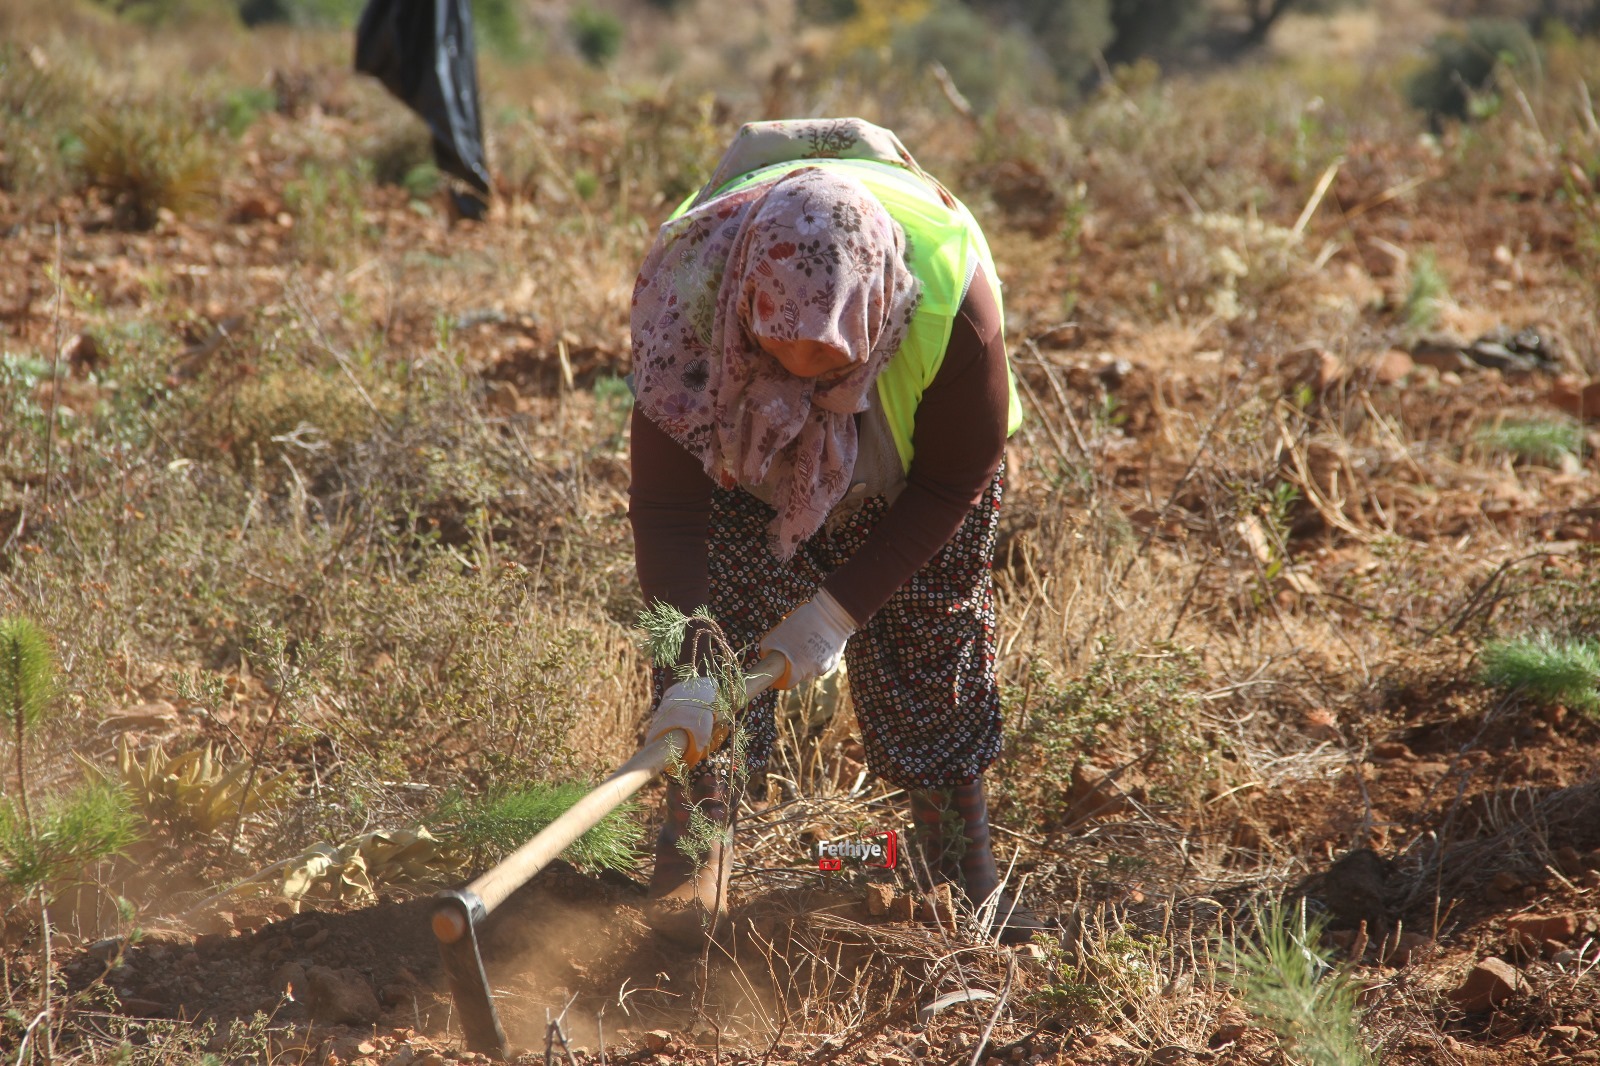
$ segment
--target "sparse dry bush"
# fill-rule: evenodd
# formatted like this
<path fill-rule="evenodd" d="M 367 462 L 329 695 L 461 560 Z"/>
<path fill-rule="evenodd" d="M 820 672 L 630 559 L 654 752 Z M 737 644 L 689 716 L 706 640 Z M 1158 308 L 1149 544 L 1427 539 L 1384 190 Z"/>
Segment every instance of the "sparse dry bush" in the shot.
<path fill-rule="evenodd" d="M 203 134 L 180 112 L 169 107 L 134 107 L 105 105 L 84 119 L 78 134 L 82 144 L 81 169 L 86 185 L 101 192 L 111 203 L 117 224 L 132 229 L 147 229 L 154 225 L 163 209 L 182 215 L 202 209 L 216 200 L 221 165 Z"/>

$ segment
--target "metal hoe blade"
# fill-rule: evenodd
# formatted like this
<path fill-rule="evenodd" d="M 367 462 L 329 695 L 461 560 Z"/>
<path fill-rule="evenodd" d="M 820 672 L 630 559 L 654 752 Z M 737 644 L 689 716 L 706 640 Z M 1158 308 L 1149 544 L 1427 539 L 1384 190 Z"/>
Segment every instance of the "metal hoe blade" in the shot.
<path fill-rule="evenodd" d="M 452 890 L 437 894 L 433 924 L 453 1001 L 459 1014 L 468 1049 L 502 1060 L 508 1057 L 507 1039 L 493 1002 L 491 990 L 482 963 L 476 931 L 477 924 L 486 914 L 482 901 L 474 893 Z"/>

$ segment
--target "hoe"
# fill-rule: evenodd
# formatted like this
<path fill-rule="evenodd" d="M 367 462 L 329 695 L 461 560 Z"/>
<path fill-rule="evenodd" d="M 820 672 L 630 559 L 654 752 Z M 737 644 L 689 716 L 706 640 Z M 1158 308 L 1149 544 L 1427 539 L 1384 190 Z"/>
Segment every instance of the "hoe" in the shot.
<path fill-rule="evenodd" d="M 443 891 L 436 896 L 432 920 L 448 982 L 470 1050 L 504 1060 L 508 1055 L 508 1046 L 481 959 L 476 929 L 496 907 L 543 869 L 553 858 L 639 789 L 684 749 L 687 738 L 675 729 L 641 748 L 623 765 L 519 849 L 462 889 Z M 762 658 L 745 678 L 746 702 L 768 688 L 784 671 L 783 657 L 775 652 Z"/>

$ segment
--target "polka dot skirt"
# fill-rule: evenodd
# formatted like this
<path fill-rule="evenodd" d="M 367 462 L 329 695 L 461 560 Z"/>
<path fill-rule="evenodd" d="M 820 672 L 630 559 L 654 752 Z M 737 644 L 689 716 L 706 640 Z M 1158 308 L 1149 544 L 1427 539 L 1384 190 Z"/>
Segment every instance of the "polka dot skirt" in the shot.
<path fill-rule="evenodd" d="M 850 641 L 845 652 L 851 690 L 870 767 L 879 776 L 903 788 L 942 788 L 971 782 L 997 758 L 1001 739 L 1000 699 L 995 679 L 995 611 L 990 570 L 996 543 L 1004 472 L 1003 466 L 950 541 L 900 588 Z M 859 549 L 888 507 L 884 497 L 869 498 L 859 511 L 810 537 L 788 565 L 775 560 L 766 544 L 772 510 L 744 490 L 716 490 L 708 533 L 711 609 L 735 647 L 749 647 L 746 666 L 757 661 L 756 642 L 788 613 L 813 595 L 823 579 Z M 773 692 L 750 703 L 743 720 L 751 773 L 763 769 L 776 735 Z"/>

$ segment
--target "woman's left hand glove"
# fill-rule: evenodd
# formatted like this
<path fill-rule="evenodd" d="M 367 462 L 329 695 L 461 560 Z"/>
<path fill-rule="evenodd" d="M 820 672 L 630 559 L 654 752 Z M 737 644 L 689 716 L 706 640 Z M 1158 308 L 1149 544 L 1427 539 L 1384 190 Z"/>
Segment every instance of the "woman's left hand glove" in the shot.
<path fill-rule="evenodd" d="M 849 638 L 858 627 L 856 622 L 828 592 L 819 590 L 816 596 L 791 612 L 760 643 L 760 653 L 765 654 L 775 651 L 783 655 L 787 664 L 784 674 L 771 686 L 780 690 L 792 688 L 828 673 L 837 666 Z"/>
<path fill-rule="evenodd" d="M 719 746 L 727 733 L 716 720 L 714 709 L 718 688 L 715 678 L 697 676 L 678 681 L 667 688 L 645 732 L 647 744 L 674 730 L 682 730 L 687 739 L 683 746 L 682 759 L 686 765 L 693 766 L 701 761 Z"/>

